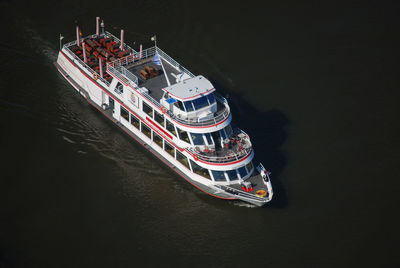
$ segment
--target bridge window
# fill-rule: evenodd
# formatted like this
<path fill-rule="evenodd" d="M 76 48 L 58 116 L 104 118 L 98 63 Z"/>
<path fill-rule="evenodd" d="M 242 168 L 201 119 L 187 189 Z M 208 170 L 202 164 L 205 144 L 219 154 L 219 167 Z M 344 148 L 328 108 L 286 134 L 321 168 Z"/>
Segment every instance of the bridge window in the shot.
<path fill-rule="evenodd" d="M 123 118 L 129 122 L 129 112 L 122 106 L 120 106 L 120 113 Z"/>
<path fill-rule="evenodd" d="M 179 136 L 180 139 L 190 144 L 190 141 L 188 135 L 186 131 L 182 131 L 181 129 L 177 128 L 177 129 Z"/>
<path fill-rule="evenodd" d="M 208 145 L 213 145 L 213 143 L 210 133 L 205 133 L 205 136 L 207 140 Z"/>
<path fill-rule="evenodd" d="M 142 108 L 144 112 L 152 118 L 153 118 L 153 110 L 149 105 L 144 102 L 142 102 Z"/>
<path fill-rule="evenodd" d="M 219 171 L 211 170 L 214 180 L 215 181 L 226 181 L 226 180 L 225 176 L 224 171 Z"/>
<path fill-rule="evenodd" d="M 147 127 L 142 121 L 141 128 L 141 132 L 151 139 L 151 131 L 149 127 Z"/>
<path fill-rule="evenodd" d="M 164 140 L 164 150 L 168 153 L 173 157 L 175 157 L 175 153 L 174 150 L 175 150 L 173 146 Z"/>
<path fill-rule="evenodd" d="M 204 141 L 203 136 L 202 134 L 190 133 L 191 135 L 192 140 L 194 145 L 204 145 Z"/>
<path fill-rule="evenodd" d="M 188 158 L 177 150 L 176 151 L 176 159 L 181 163 L 187 168 L 190 170 L 189 161 L 188 163 Z"/>
<path fill-rule="evenodd" d="M 191 101 L 186 101 L 185 100 L 184 105 L 186 109 L 186 112 L 190 112 L 194 111 L 194 109 Z"/>
<path fill-rule="evenodd" d="M 202 96 L 202 97 L 192 100 L 193 104 L 195 108 L 195 110 L 198 110 L 205 107 L 209 105 L 208 101 L 206 96 Z"/>
<path fill-rule="evenodd" d="M 137 117 L 132 114 L 130 116 L 131 121 L 130 121 L 132 125 L 138 129 L 140 129 L 140 121 Z"/>
<path fill-rule="evenodd" d="M 236 170 L 230 170 L 226 171 L 226 172 L 230 181 L 234 181 L 239 179 L 238 178 Z"/>
<path fill-rule="evenodd" d="M 248 174 L 245 166 L 242 167 L 238 169 L 239 174 L 242 179 Z"/>
<path fill-rule="evenodd" d="M 166 120 L 166 126 L 167 130 L 173 134 L 175 136 L 177 136 L 174 125 L 168 120 Z"/>
<path fill-rule="evenodd" d="M 159 123 L 160 125 L 164 127 L 164 115 L 161 114 L 155 111 L 155 115 L 154 117 L 155 121 Z"/>
<path fill-rule="evenodd" d="M 222 139 L 223 140 L 225 140 L 227 137 L 225 132 L 224 129 L 221 129 L 219 132 Z"/>
<path fill-rule="evenodd" d="M 177 101 L 173 104 L 181 110 L 181 111 L 185 111 L 184 107 L 182 102 L 178 100 L 179 101 Z"/>
<path fill-rule="evenodd" d="M 232 137 L 233 133 L 233 131 L 231 125 L 227 125 L 224 129 L 226 134 L 227 134 L 227 137 Z"/>
<path fill-rule="evenodd" d="M 159 147 L 163 148 L 163 140 L 157 133 L 153 132 L 153 140 Z"/>
<path fill-rule="evenodd" d="M 192 167 L 192 171 L 195 173 L 208 179 L 211 180 L 211 178 L 208 170 L 200 166 L 193 161 L 191 160 L 190 159 L 190 163 Z"/>
<path fill-rule="evenodd" d="M 123 93 L 123 85 L 119 82 L 118 82 L 114 90 L 116 93 L 121 94 Z"/>
<path fill-rule="evenodd" d="M 210 105 L 214 103 L 215 102 L 215 98 L 213 93 L 210 94 L 206 96 L 208 100 Z"/>
<path fill-rule="evenodd" d="M 253 166 L 252 162 L 249 162 L 246 166 L 248 174 L 249 173 L 252 171 L 253 167 Z"/>

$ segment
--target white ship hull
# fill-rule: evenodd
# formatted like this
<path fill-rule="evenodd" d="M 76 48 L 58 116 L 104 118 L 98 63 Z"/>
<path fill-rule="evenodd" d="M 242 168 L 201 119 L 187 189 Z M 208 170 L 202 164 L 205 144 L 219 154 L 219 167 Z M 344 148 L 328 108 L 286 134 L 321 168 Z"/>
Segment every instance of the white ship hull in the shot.
<path fill-rule="evenodd" d="M 71 54 L 69 50 L 64 48 L 60 52 L 56 63 L 55 64 L 57 68 L 67 81 L 92 105 L 153 154 L 169 167 L 191 184 L 202 191 L 212 196 L 223 199 L 234 200 L 242 200 L 256 205 L 261 206 L 268 202 L 272 197 L 272 187 L 267 197 L 259 197 L 241 190 L 237 187 L 231 187 L 232 182 L 226 181 L 217 181 L 200 175 L 194 171 L 194 162 L 197 162 L 202 169 L 218 170 L 223 171 L 229 169 L 231 170 L 247 164 L 252 160 L 254 153 L 251 149 L 248 154 L 235 161 L 230 161 L 219 163 L 211 161 L 203 161 L 203 158 L 200 159 L 190 150 L 179 147 L 182 142 L 170 133 L 161 127 L 156 123 L 154 118 L 147 116 L 139 107 L 139 102 L 149 101 L 144 98 L 139 90 L 135 91 L 131 90 L 130 98 L 126 97 L 122 94 L 115 91 L 117 83 L 124 82 L 124 77 L 118 77 L 114 73 L 107 71 L 113 77 L 110 83 L 105 83 L 105 79 L 97 79 L 96 75 L 78 58 Z M 207 133 L 215 129 L 221 129 L 230 124 L 231 118 L 230 114 L 215 124 L 208 126 L 202 126 L 194 131 Z M 132 115 L 140 119 L 140 125 L 144 127 L 136 128 L 131 121 Z M 177 154 L 188 157 L 189 164 L 185 165 L 178 160 Z M 174 155 L 166 150 L 166 143 L 175 146 Z M 154 134 L 164 139 L 161 145 L 154 141 Z M 190 126 L 179 125 L 179 128 L 189 131 L 193 131 Z M 130 114 L 129 118 L 125 117 L 121 114 L 122 109 Z M 150 134 L 143 132 L 143 128 L 150 129 Z M 251 173 L 246 176 L 250 177 Z"/>

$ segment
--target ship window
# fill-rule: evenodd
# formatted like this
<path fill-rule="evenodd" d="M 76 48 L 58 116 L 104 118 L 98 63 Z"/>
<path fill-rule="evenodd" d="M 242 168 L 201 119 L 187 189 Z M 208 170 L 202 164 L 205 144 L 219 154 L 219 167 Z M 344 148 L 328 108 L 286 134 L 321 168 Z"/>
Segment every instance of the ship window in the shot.
<path fill-rule="evenodd" d="M 131 123 L 131 124 L 138 129 L 140 129 L 140 121 L 137 117 L 132 114 L 130 115 Z"/>
<path fill-rule="evenodd" d="M 186 112 L 190 112 L 194 111 L 193 104 L 192 106 L 192 101 L 185 101 L 184 103 L 186 110 Z"/>
<path fill-rule="evenodd" d="M 118 82 L 114 90 L 116 93 L 121 94 L 123 93 L 123 85 L 119 82 Z"/>
<path fill-rule="evenodd" d="M 220 132 L 220 137 L 221 135 L 222 140 L 225 140 L 227 137 L 223 129 L 222 129 L 218 132 Z"/>
<path fill-rule="evenodd" d="M 241 178 L 244 178 L 247 174 L 247 172 L 245 166 L 244 166 L 238 169 L 238 171 L 239 173 Z"/>
<path fill-rule="evenodd" d="M 186 167 L 190 170 L 189 161 L 188 163 L 188 158 L 177 150 L 176 153 L 176 159 Z"/>
<path fill-rule="evenodd" d="M 141 132 L 147 136 L 147 137 L 151 138 L 151 131 L 149 127 L 147 127 L 142 121 Z"/>
<path fill-rule="evenodd" d="M 177 129 L 179 136 L 180 139 L 190 144 L 190 141 L 188 135 L 186 131 L 182 131 L 181 129 L 177 128 Z"/>
<path fill-rule="evenodd" d="M 213 93 L 210 94 L 206 96 L 210 104 L 210 105 L 214 103 L 215 102 L 215 98 Z"/>
<path fill-rule="evenodd" d="M 208 100 L 207 102 L 207 98 L 208 97 L 205 96 L 192 100 L 193 104 L 195 108 L 195 110 L 198 110 L 205 107 L 209 105 Z"/>
<path fill-rule="evenodd" d="M 143 104 L 142 107 L 143 111 L 152 118 L 153 118 L 153 110 L 149 105 L 144 102 L 141 103 Z"/>
<path fill-rule="evenodd" d="M 248 174 L 249 173 L 252 171 L 253 167 L 253 166 L 252 162 L 249 162 L 246 166 Z"/>
<path fill-rule="evenodd" d="M 208 143 L 208 145 L 212 145 L 213 143 L 210 133 L 205 133 L 206 138 Z"/>
<path fill-rule="evenodd" d="M 200 166 L 194 162 L 195 161 L 190 160 L 190 163 L 192 167 L 194 173 L 195 173 L 206 178 L 211 180 L 211 178 L 208 170 Z"/>
<path fill-rule="evenodd" d="M 124 107 L 120 106 L 120 113 L 123 118 L 129 122 L 129 113 Z"/>
<path fill-rule="evenodd" d="M 232 127 L 229 125 L 227 125 L 224 129 L 228 137 L 232 137 L 233 133 Z"/>
<path fill-rule="evenodd" d="M 159 123 L 160 125 L 164 127 L 164 115 L 161 114 L 157 112 L 155 112 L 155 116 L 154 117 L 155 121 Z"/>
<path fill-rule="evenodd" d="M 234 181 L 239 179 L 238 178 L 236 170 L 230 170 L 226 171 L 226 172 L 230 181 Z"/>
<path fill-rule="evenodd" d="M 226 181 L 226 180 L 225 176 L 224 171 L 219 171 L 211 170 L 211 171 L 213 175 L 214 180 L 217 181 Z"/>
<path fill-rule="evenodd" d="M 185 111 L 184 107 L 181 101 L 177 100 L 179 101 L 177 101 L 173 104 L 181 110 L 181 111 Z"/>
<path fill-rule="evenodd" d="M 163 148 L 163 140 L 157 133 L 153 132 L 153 140 L 159 147 Z"/>
<path fill-rule="evenodd" d="M 166 126 L 167 130 L 173 134 L 175 136 L 177 135 L 175 129 L 174 125 L 168 120 L 166 120 Z"/>
<path fill-rule="evenodd" d="M 194 145 L 204 145 L 204 141 L 203 136 L 202 134 L 190 133 L 191 135 L 192 140 Z"/>
<path fill-rule="evenodd" d="M 164 140 L 164 150 L 168 153 L 173 157 L 175 157 L 174 148 L 173 146 Z"/>

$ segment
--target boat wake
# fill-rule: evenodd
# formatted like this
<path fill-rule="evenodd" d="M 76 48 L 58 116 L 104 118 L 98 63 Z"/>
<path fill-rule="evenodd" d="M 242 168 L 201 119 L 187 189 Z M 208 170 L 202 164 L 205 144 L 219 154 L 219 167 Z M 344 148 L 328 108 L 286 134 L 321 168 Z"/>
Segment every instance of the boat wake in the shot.
<path fill-rule="evenodd" d="M 28 46 L 28 47 L 32 49 L 35 53 L 43 58 L 47 59 L 47 64 L 52 64 L 57 57 L 58 52 L 55 46 L 50 42 L 42 37 L 36 30 L 29 26 L 29 25 L 33 24 L 26 18 L 22 18 L 24 19 L 19 20 L 17 24 L 21 30 L 21 35 L 23 39 Z"/>

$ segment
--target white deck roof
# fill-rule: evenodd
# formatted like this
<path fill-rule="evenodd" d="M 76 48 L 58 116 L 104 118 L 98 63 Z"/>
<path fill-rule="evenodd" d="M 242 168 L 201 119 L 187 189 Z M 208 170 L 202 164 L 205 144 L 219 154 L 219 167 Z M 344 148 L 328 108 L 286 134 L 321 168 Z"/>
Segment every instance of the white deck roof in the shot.
<path fill-rule="evenodd" d="M 195 77 L 188 79 L 165 88 L 162 90 L 168 93 L 177 100 L 186 101 L 198 98 L 201 95 L 210 93 L 216 90 L 215 89 L 209 80 L 204 77 L 200 75 Z"/>

